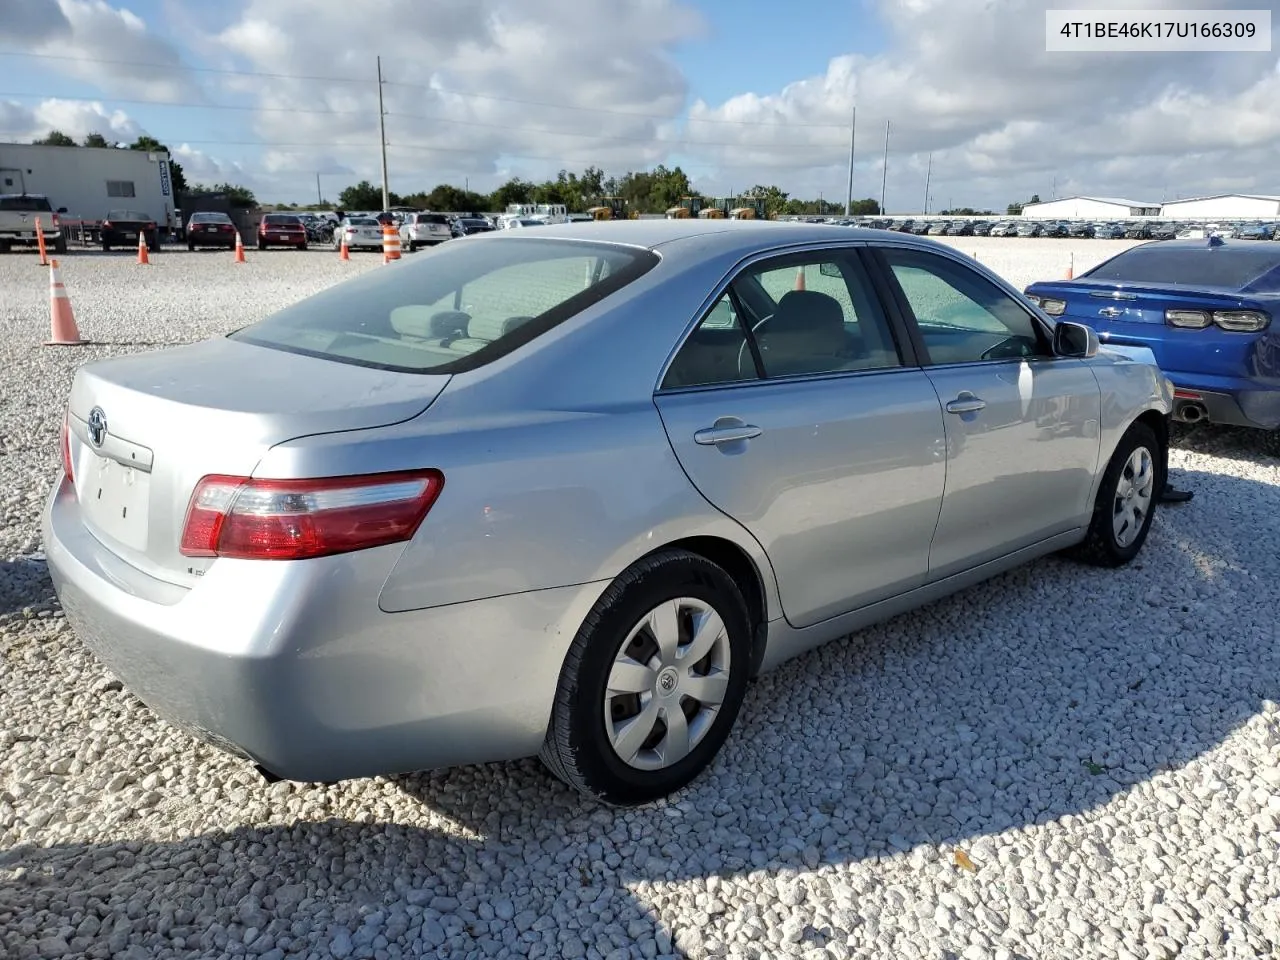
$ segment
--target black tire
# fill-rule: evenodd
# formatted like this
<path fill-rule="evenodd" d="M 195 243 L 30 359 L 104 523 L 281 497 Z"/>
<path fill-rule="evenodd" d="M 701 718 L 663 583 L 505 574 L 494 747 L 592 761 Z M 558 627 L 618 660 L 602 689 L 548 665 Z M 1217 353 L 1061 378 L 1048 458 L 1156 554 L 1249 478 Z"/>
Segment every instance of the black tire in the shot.
<path fill-rule="evenodd" d="M 1101 481 L 1090 526 L 1085 540 L 1067 553 L 1074 559 L 1099 567 L 1114 568 L 1127 564 L 1139 553 L 1148 535 L 1155 509 L 1165 482 L 1164 452 L 1154 431 L 1143 423 L 1134 423 L 1120 440 Z M 1144 446 L 1150 455 L 1154 475 L 1151 501 L 1136 537 L 1124 546 L 1117 539 L 1113 523 L 1118 486 L 1130 458 L 1136 450 Z"/>
<path fill-rule="evenodd" d="M 416 242 L 411 239 L 408 243 L 408 250 L 410 253 L 417 252 L 418 246 Z"/>
<path fill-rule="evenodd" d="M 103 252 L 109 252 L 110 248 L 110 244 L 104 239 L 101 243 L 101 248 Z"/>
<path fill-rule="evenodd" d="M 191 242 L 188 242 L 187 247 L 189 251 L 194 251 L 195 249 L 195 244 Z"/>
<path fill-rule="evenodd" d="M 304 242 L 298 248 L 302 251 L 307 251 L 308 249 L 308 244 Z"/>
<path fill-rule="evenodd" d="M 264 241 L 260 240 L 257 243 L 257 249 L 262 251 L 267 249 L 267 245 Z"/>
<path fill-rule="evenodd" d="M 55 251 L 60 254 L 66 254 L 68 251 L 68 242 L 64 233 L 57 238 L 55 242 Z"/>
<path fill-rule="evenodd" d="M 641 560 L 618 577 L 595 604 L 573 641 L 561 670 L 558 689 L 540 758 L 557 777 L 587 796 L 615 806 L 634 806 L 658 799 L 684 788 L 710 764 L 729 734 L 744 699 L 752 657 L 751 623 L 745 602 L 736 582 L 720 567 L 701 556 L 670 549 Z M 633 628 L 663 601 L 686 597 L 706 603 L 721 617 L 728 640 L 729 657 L 725 695 L 705 734 L 683 759 L 658 770 L 639 770 L 618 757 L 605 730 L 604 697 L 614 660 Z"/>

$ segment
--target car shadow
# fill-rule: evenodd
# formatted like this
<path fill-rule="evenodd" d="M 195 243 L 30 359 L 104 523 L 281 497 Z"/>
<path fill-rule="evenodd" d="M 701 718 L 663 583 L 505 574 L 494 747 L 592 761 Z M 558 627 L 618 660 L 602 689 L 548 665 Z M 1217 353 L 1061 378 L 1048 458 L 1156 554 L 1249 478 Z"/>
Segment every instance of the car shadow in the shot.
<path fill-rule="evenodd" d="M 256 786 L 246 791 L 243 823 L 175 840 L 20 845 L 0 855 L 0 946 L 50 942 L 92 956 L 122 955 L 130 943 L 122 931 L 148 917 L 137 955 L 163 957 L 280 950 L 366 956 L 395 943 L 404 955 L 523 956 L 543 937 L 540 956 L 706 956 L 742 916 L 706 907 L 719 885 L 741 885 L 773 898 L 801 896 L 814 871 L 906 853 L 949 866 L 953 847 L 1002 888 L 1020 882 L 1017 868 L 1001 868 L 994 855 L 1009 831 L 1091 813 L 1129 789 L 1204 755 L 1259 712 L 1263 699 L 1280 700 L 1280 651 L 1273 629 L 1227 631 L 1214 613 L 1257 591 L 1264 576 L 1239 549 L 1256 532 L 1231 522 L 1222 497 L 1160 510 L 1145 552 L 1132 566 L 1108 572 L 1048 558 L 803 656 L 753 683 L 737 727 L 713 767 L 682 794 L 647 807 L 617 811 L 579 798 L 531 760 L 392 778 L 386 785 L 419 801 L 418 814 L 371 803 L 365 817 L 329 816 L 255 827 L 249 808 L 280 809 L 279 790 L 322 791 L 319 787 Z M 1179 476 L 1194 489 L 1221 490 L 1259 516 L 1280 517 L 1280 486 L 1185 470 Z M 814 946 L 840 939 L 865 919 L 855 897 L 827 923 L 795 934 Z M 699 911 L 687 893 L 679 919 L 667 906 L 672 884 L 698 884 Z M 992 623 L 1021 625 L 1012 640 Z"/>

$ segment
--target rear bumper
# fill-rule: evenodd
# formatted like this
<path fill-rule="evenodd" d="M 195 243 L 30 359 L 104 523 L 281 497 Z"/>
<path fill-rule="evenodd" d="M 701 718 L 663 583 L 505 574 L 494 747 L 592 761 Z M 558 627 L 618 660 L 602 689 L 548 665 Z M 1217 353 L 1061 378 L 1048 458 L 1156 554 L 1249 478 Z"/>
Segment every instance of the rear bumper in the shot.
<path fill-rule="evenodd" d="M 379 610 L 378 591 L 404 548 L 396 546 L 295 563 L 217 560 L 194 588 L 175 587 L 147 577 L 109 553 L 83 526 L 72 486 L 62 478 L 45 507 L 43 530 L 48 566 L 68 621 L 82 641 L 145 703 L 160 716 L 201 739 L 258 764 L 276 776 L 299 781 L 327 781 L 524 757 L 536 753 L 542 743 L 563 659 L 576 630 L 606 584 L 558 588 L 398 614 Z"/>
<path fill-rule="evenodd" d="M 1227 378 L 1214 378 L 1214 382 L 1205 386 L 1203 379 L 1170 371 L 1166 375 L 1174 383 L 1176 391 L 1196 395 L 1192 397 L 1175 395 L 1173 419 L 1183 422 L 1204 422 L 1269 430 L 1280 428 L 1280 390 L 1273 388 L 1261 388 L 1252 381 L 1242 380 L 1234 384 L 1222 382 Z"/>

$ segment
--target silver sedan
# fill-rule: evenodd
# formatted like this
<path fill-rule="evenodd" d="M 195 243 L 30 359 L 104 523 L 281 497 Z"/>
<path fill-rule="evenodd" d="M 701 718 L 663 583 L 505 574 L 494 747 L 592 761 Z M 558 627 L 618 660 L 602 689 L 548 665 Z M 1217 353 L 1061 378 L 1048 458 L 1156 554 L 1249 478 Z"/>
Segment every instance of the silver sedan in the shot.
<path fill-rule="evenodd" d="M 45 552 L 63 606 L 78 635 L 156 713 L 255 764 L 265 776 L 321 781 L 538 755 L 570 785 L 613 804 L 640 804 L 682 788 L 710 763 L 730 733 L 750 678 L 806 650 L 1056 550 L 1111 567 L 1133 559 L 1147 536 L 1164 469 L 1169 386 L 1153 364 L 1101 350 L 1090 328 L 1052 321 L 1001 279 L 952 249 L 908 235 L 806 224 L 658 220 L 564 225 L 465 239 L 331 288 L 222 339 L 88 364 L 75 374 L 63 436 L 64 470 L 44 514 Z"/>

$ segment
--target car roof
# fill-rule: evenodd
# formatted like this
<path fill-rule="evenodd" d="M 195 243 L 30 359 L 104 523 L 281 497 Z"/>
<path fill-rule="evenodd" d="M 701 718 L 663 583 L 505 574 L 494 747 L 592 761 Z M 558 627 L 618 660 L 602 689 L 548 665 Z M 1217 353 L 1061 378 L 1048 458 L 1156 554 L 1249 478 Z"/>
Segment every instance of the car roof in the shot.
<path fill-rule="evenodd" d="M 585 221 L 545 225 L 536 231 L 537 238 L 606 242 L 674 252 L 706 259 L 737 253 L 745 256 L 759 250 L 800 244 L 857 241 L 911 246 L 954 254 L 954 247 L 924 238 L 896 234 L 889 236 L 882 230 L 817 223 L 752 220 L 706 220 L 689 218 L 615 221 Z M 518 231 L 499 231 L 478 242 L 505 242 L 518 239 L 529 240 L 534 235 Z"/>

